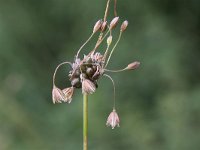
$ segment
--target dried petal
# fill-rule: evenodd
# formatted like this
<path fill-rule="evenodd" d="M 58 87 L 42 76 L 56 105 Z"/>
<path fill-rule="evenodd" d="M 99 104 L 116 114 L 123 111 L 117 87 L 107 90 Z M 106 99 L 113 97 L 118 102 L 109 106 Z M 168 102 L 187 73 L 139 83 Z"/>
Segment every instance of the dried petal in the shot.
<path fill-rule="evenodd" d="M 134 62 L 129 64 L 126 68 L 126 69 L 133 70 L 139 67 L 140 63 L 141 62 L 136 61 Z"/>
<path fill-rule="evenodd" d="M 128 21 L 126 20 L 122 23 L 120 31 L 122 32 L 125 31 L 128 25 Z"/>
<path fill-rule="evenodd" d="M 95 25 L 93 29 L 93 33 L 97 32 L 101 27 L 102 23 L 102 20 L 98 20 Z"/>
<path fill-rule="evenodd" d="M 114 29 L 116 26 L 119 20 L 119 17 L 115 17 L 115 19 L 114 17 L 110 24 L 110 30 Z"/>
<path fill-rule="evenodd" d="M 71 102 L 74 91 L 74 87 L 68 87 L 70 88 L 66 88 L 62 90 L 62 91 L 65 96 L 64 102 L 72 103 Z"/>
<path fill-rule="evenodd" d="M 52 92 L 52 99 L 54 104 L 57 103 L 61 103 L 65 98 L 64 94 L 61 89 L 58 88 L 54 85 Z"/>
<path fill-rule="evenodd" d="M 95 84 L 91 81 L 87 79 L 83 79 L 82 84 L 82 93 L 89 94 L 91 94 L 95 92 L 96 88 Z"/>
<path fill-rule="evenodd" d="M 113 130 L 115 127 L 116 126 L 120 127 L 119 126 L 119 121 L 120 123 L 119 117 L 115 109 L 113 109 L 113 110 L 108 117 L 106 125 L 109 126 L 111 126 Z"/>

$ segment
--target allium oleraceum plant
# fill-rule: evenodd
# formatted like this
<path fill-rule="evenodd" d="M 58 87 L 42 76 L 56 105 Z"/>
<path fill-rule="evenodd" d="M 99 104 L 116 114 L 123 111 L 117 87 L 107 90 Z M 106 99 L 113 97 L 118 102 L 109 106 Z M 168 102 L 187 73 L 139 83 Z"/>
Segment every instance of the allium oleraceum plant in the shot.
<path fill-rule="evenodd" d="M 104 76 L 108 78 L 112 81 L 113 87 L 114 98 L 113 99 L 113 109 L 107 119 L 106 125 L 111 127 L 113 130 L 117 126 L 119 126 L 120 120 L 118 115 L 116 111 L 115 102 L 115 84 L 112 78 L 106 72 L 119 72 L 129 70 L 133 70 L 137 68 L 140 64 L 137 60 L 129 64 L 125 68 L 118 70 L 111 70 L 107 69 L 110 59 L 113 53 L 121 38 L 122 34 L 127 28 L 128 24 L 127 20 L 123 21 L 120 28 L 119 35 L 117 40 L 111 48 L 113 41 L 112 32 L 116 27 L 119 23 L 119 18 L 116 12 L 116 0 L 114 0 L 114 11 L 115 17 L 108 24 L 107 17 L 109 8 L 110 0 L 108 0 L 107 3 L 104 18 L 97 21 L 93 28 L 92 34 L 90 36 L 86 41 L 79 49 L 76 54 L 73 62 L 64 62 L 58 65 L 54 72 L 53 79 L 53 86 L 52 95 L 53 103 L 60 103 L 64 102 L 71 103 L 74 91 L 77 89 L 82 89 L 83 97 L 83 138 L 84 142 L 83 144 L 84 150 L 87 150 L 88 136 L 87 138 L 88 124 L 88 95 L 94 93 L 98 86 L 98 82 L 100 78 Z M 71 83 L 71 87 L 68 87 L 62 90 L 55 85 L 55 78 L 58 68 L 65 64 L 70 65 L 71 69 L 68 74 L 69 80 Z M 84 46 L 92 39 L 93 35 L 99 33 L 99 37 L 94 47 L 88 54 L 81 57 L 79 55 Z M 97 52 L 98 47 L 102 44 L 104 44 L 105 39 L 107 39 L 106 43 L 107 47 L 105 50 L 101 50 L 101 52 Z"/>

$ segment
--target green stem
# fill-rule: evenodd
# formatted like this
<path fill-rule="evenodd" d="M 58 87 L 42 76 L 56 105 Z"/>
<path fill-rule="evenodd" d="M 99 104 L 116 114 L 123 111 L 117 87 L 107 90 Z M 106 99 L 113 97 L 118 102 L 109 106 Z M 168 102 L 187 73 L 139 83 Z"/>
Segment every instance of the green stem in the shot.
<path fill-rule="evenodd" d="M 88 95 L 87 94 L 83 94 L 83 150 L 88 150 Z"/>

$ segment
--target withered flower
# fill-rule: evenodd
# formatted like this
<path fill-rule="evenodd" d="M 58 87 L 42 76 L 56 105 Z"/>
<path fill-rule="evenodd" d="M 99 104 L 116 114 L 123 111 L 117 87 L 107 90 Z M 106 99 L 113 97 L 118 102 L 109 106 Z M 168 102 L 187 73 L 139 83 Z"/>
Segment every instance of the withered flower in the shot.
<path fill-rule="evenodd" d="M 89 80 L 87 79 L 83 79 L 82 84 L 82 93 L 91 94 L 95 92 L 96 88 L 95 84 Z"/>
<path fill-rule="evenodd" d="M 65 97 L 66 98 L 62 101 L 66 102 L 71 103 L 73 94 L 74 92 L 74 87 L 68 87 L 70 88 L 66 88 L 62 90 L 63 93 Z"/>
<path fill-rule="evenodd" d="M 113 109 L 113 110 L 108 117 L 106 125 L 109 126 L 113 127 L 111 128 L 114 129 L 117 125 L 119 127 L 120 120 L 118 115 L 115 109 Z"/>
<path fill-rule="evenodd" d="M 57 88 L 54 84 L 52 91 L 52 99 L 54 104 L 57 103 L 62 103 L 62 102 L 65 98 L 64 94 L 61 89 Z"/>

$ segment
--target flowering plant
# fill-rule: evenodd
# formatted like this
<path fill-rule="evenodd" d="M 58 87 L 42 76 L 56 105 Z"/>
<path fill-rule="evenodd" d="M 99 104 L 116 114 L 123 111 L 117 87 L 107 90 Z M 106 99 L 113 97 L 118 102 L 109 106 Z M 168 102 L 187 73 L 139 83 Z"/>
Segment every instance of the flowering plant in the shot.
<path fill-rule="evenodd" d="M 133 62 L 128 65 L 124 68 L 120 70 L 111 70 L 107 69 L 107 66 L 113 53 L 121 38 L 122 34 L 127 28 L 128 24 L 127 20 L 123 21 L 120 28 L 119 36 L 117 40 L 110 51 L 110 48 L 112 44 L 112 31 L 115 29 L 119 22 L 119 18 L 116 11 L 116 0 L 114 6 L 115 6 L 114 11 L 115 16 L 108 25 L 107 17 L 109 8 L 110 0 L 108 0 L 107 3 L 104 18 L 103 20 L 98 20 L 94 26 L 92 33 L 85 43 L 80 47 L 75 56 L 73 63 L 69 62 L 64 62 L 58 65 L 54 72 L 53 79 L 53 86 L 52 95 L 53 103 L 60 103 L 64 102 L 71 103 L 73 95 L 75 89 L 82 89 L 83 97 L 83 122 L 84 120 L 83 126 L 84 150 L 87 150 L 88 136 L 87 137 L 88 125 L 88 95 L 94 93 L 98 86 L 98 80 L 103 76 L 108 77 L 112 81 L 114 92 L 114 99 L 113 110 L 108 117 L 106 125 L 112 127 L 112 129 L 119 125 L 120 120 L 115 107 L 115 84 L 112 78 L 106 72 L 119 72 L 127 70 L 134 70 L 141 64 L 137 61 Z M 55 85 L 55 78 L 57 71 L 60 66 L 65 64 L 69 64 L 71 68 L 68 75 L 71 86 L 62 90 Z M 101 32 L 94 48 L 88 54 L 83 56 L 83 58 L 80 58 L 79 55 L 82 49 L 92 38 L 94 34 L 99 33 L 97 32 Z M 107 37 L 107 43 L 106 41 L 107 46 L 103 54 L 99 52 L 96 52 L 98 48 L 103 42 Z"/>

